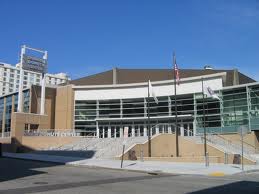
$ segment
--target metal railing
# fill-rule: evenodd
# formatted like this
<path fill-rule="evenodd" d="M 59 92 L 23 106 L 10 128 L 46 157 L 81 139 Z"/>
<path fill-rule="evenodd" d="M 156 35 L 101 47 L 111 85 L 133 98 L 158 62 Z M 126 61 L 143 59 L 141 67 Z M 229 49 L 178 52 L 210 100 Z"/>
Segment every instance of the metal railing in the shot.
<path fill-rule="evenodd" d="M 242 152 L 241 144 L 232 143 L 234 142 L 232 141 L 231 141 L 217 134 L 208 134 L 206 137 L 207 143 L 212 145 L 212 146 L 221 150 L 226 153 L 239 154 L 240 154 L 241 156 Z M 244 156 L 249 159 L 255 161 L 256 159 L 251 155 L 255 153 L 255 150 L 249 148 L 244 146 Z M 202 143 L 204 142 L 204 138 L 202 135 L 201 138 Z"/>
<path fill-rule="evenodd" d="M 8 138 L 12 135 L 11 134 L 10 132 L 3 132 L 5 133 L 0 133 L 0 138 Z"/>

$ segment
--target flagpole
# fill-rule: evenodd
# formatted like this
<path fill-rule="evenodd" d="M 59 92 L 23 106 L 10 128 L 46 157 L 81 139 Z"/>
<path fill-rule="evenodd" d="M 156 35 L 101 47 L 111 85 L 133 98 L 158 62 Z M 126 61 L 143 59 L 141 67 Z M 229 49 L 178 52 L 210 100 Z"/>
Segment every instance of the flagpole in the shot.
<path fill-rule="evenodd" d="M 148 95 L 147 104 L 148 110 L 147 108 L 148 120 L 148 157 L 151 157 L 151 139 L 150 124 L 150 106 L 149 102 L 150 98 L 150 79 L 148 82 Z"/>
<path fill-rule="evenodd" d="M 177 100 L 176 94 L 177 96 L 176 91 L 177 93 L 176 86 L 176 71 L 174 67 L 174 99 L 175 103 L 174 102 L 175 108 L 175 127 L 176 143 L 176 157 L 179 157 L 179 146 L 178 137 L 179 139 L 178 134 L 179 136 L 178 131 L 178 117 L 177 108 L 177 104 L 176 100 Z M 173 63 L 175 64 L 173 64 L 175 67 L 176 62 L 175 51 L 173 54 Z"/>
<path fill-rule="evenodd" d="M 205 117 L 205 103 L 204 88 L 204 80 L 202 76 L 202 88 L 203 104 L 203 121 L 204 137 L 204 152 L 205 162 L 205 166 L 208 166 L 207 153 L 207 145 L 206 132 L 206 128 L 205 124 L 206 126 Z"/>

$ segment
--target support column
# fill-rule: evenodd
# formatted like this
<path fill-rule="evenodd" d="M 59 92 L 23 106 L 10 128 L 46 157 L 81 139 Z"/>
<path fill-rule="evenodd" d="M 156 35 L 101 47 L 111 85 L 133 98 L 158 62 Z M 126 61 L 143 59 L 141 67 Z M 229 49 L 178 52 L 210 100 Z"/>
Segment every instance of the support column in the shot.
<path fill-rule="evenodd" d="M 171 125 L 168 125 L 168 133 L 171 134 L 172 134 L 172 132 Z"/>
<path fill-rule="evenodd" d="M 139 125 L 137 131 L 138 135 L 136 135 L 140 137 L 141 136 L 140 127 Z"/>
<path fill-rule="evenodd" d="M 123 102 L 121 98 L 120 100 L 120 118 L 124 117 L 123 116 Z"/>
<path fill-rule="evenodd" d="M 193 135 L 196 136 L 196 132 L 197 122 L 197 107 L 196 100 L 196 96 L 197 95 L 193 94 L 193 99 L 194 109 L 193 124 Z"/>
<path fill-rule="evenodd" d="M 46 73 L 45 75 L 46 72 L 44 72 L 43 74 L 42 72 L 42 77 L 41 92 L 41 103 L 40 107 L 41 106 L 40 110 L 40 114 L 43 115 L 45 114 L 45 93 L 46 87 L 45 89 L 46 83 L 46 79 L 45 81 L 46 77 Z M 47 61 L 47 51 L 45 51 L 44 54 L 43 59 Z"/>
<path fill-rule="evenodd" d="M 193 136 L 196 136 L 196 124 L 194 120 L 193 123 Z"/>
<path fill-rule="evenodd" d="M 40 110 L 40 114 L 43 115 L 45 114 L 45 75 L 44 73 L 42 77 L 41 90 L 41 95 Z"/>
<path fill-rule="evenodd" d="M 98 122 L 96 122 L 96 137 L 99 138 L 100 136 L 100 132 L 98 124 Z"/>
<path fill-rule="evenodd" d="M 251 130 L 251 92 L 249 87 L 247 85 L 246 88 L 247 99 L 248 113 L 248 126 L 250 132 Z"/>
<path fill-rule="evenodd" d="M 108 138 L 111 138 L 111 126 L 108 126 Z"/>
<path fill-rule="evenodd" d="M 180 136 L 184 136 L 184 127 L 182 123 L 180 125 Z"/>
<path fill-rule="evenodd" d="M 99 100 L 97 100 L 96 103 L 96 118 L 99 118 Z"/>
<path fill-rule="evenodd" d="M 103 126 L 102 132 L 103 130 L 102 137 L 103 138 L 105 138 L 105 128 Z"/>
<path fill-rule="evenodd" d="M 144 135 L 142 135 L 146 137 L 147 135 L 147 127 L 148 126 L 144 125 Z"/>
<path fill-rule="evenodd" d="M 136 126 L 132 125 L 132 130 L 131 128 L 132 133 L 132 137 L 135 137 L 135 127 Z"/>
<path fill-rule="evenodd" d="M 155 126 L 156 134 L 159 134 L 159 126 L 157 125 Z"/>
<path fill-rule="evenodd" d="M 120 138 L 124 137 L 123 136 L 123 128 L 124 127 L 120 126 Z"/>
<path fill-rule="evenodd" d="M 23 112 L 23 101 L 22 103 L 23 99 L 23 77 L 24 79 L 23 70 L 23 57 L 25 53 L 25 45 L 23 45 L 21 50 L 20 63 L 20 76 L 19 83 L 18 98 L 18 103 L 17 112 Z"/>

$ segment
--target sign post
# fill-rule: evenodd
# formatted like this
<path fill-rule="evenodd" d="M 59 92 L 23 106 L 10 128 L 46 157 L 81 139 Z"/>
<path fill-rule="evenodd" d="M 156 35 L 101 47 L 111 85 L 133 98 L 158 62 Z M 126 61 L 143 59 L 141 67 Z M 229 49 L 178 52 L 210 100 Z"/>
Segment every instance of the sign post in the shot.
<path fill-rule="evenodd" d="M 23 45 L 21 50 L 20 63 L 20 77 L 19 84 L 18 103 L 18 109 L 17 107 L 18 112 L 22 112 L 23 95 L 22 90 L 23 92 L 23 76 L 24 78 L 23 72 L 24 70 L 36 72 L 41 73 L 42 77 L 41 92 L 41 108 L 40 113 L 44 115 L 45 109 L 44 111 L 45 99 L 45 75 L 47 72 L 47 51 L 45 51 L 33 48 Z"/>
<path fill-rule="evenodd" d="M 124 140 L 123 141 L 123 147 L 121 161 L 121 169 L 123 167 L 124 155 L 125 148 L 126 142 L 126 138 L 128 138 L 128 130 L 129 128 L 128 127 L 124 127 L 124 131 L 123 136 Z"/>

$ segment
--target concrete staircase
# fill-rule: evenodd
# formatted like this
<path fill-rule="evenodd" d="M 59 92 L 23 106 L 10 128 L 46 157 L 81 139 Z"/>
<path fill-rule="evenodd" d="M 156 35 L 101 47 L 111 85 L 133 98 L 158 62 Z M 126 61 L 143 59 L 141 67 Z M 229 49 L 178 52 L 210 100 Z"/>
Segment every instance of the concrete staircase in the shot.
<path fill-rule="evenodd" d="M 100 158 L 102 159 L 113 158 L 121 154 L 122 152 L 123 143 L 125 140 L 125 150 L 129 149 L 129 148 L 138 143 L 142 143 L 146 141 L 148 137 L 129 137 L 125 139 L 123 138 L 80 138 L 78 141 L 58 147 L 50 147 L 45 150 L 58 152 L 65 151 L 78 151 L 85 152 L 90 151 L 94 153 L 94 155 L 90 158 Z"/>
<path fill-rule="evenodd" d="M 207 138 L 207 144 L 225 153 L 236 154 L 242 154 L 242 151 L 241 142 L 235 141 L 231 141 L 220 136 L 221 135 L 213 134 L 208 134 L 206 140 Z M 244 157 L 249 160 L 256 162 L 258 165 L 259 163 L 259 154 L 256 154 L 256 153 L 255 149 L 248 145 L 244 144 Z M 190 136 L 188 137 L 184 137 L 187 139 L 193 141 L 198 144 L 203 144 L 204 142 L 204 137 L 202 136 Z"/>

